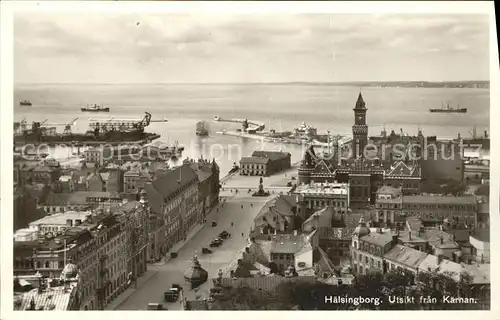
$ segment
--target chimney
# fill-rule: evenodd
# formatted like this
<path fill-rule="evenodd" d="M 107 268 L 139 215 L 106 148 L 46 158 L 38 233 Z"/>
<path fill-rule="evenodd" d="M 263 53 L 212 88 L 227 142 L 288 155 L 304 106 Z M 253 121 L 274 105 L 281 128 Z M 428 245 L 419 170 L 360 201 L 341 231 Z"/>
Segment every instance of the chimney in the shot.
<path fill-rule="evenodd" d="M 408 235 L 408 239 L 411 241 L 412 240 L 411 235 L 411 231 L 409 231 Z"/>
<path fill-rule="evenodd" d="M 393 233 L 392 236 L 392 240 L 393 244 L 397 244 L 398 242 L 399 237 L 399 233 Z"/>
<path fill-rule="evenodd" d="M 440 238 L 440 243 L 443 244 L 444 242 L 444 240 L 442 236 Z"/>
<path fill-rule="evenodd" d="M 66 221 L 66 225 L 70 227 L 74 226 L 73 225 L 73 221 L 71 219 L 67 219 Z"/>

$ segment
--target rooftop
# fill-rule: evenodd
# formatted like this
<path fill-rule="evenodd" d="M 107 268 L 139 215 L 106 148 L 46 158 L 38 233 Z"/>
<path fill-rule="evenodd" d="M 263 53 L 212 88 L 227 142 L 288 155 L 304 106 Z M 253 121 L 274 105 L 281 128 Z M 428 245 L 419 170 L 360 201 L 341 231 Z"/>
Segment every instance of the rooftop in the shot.
<path fill-rule="evenodd" d="M 320 194 L 343 195 L 348 195 L 348 183 L 333 183 L 325 182 L 323 183 L 318 183 L 304 184 L 298 185 L 294 192 L 294 193 L 299 194 Z"/>
<path fill-rule="evenodd" d="M 379 246 L 384 246 L 388 244 L 392 241 L 392 235 L 389 233 L 384 233 L 372 232 L 362 237 L 360 240 L 363 241 Z"/>
<path fill-rule="evenodd" d="M 259 157 L 268 158 L 272 161 L 280 160 L 280 159 L 289 157 L 292 155 L 291 154 L 286 152 L 268 151 L 255 151 L 252 153 L 252 157 Z"/>
<path fill-rule="evenodd" d="M 68 212 L 54 214 L 49 216 L 44 217 L 35 221 L 34 221 L 29 224 L 33 226 L 38 225 L 65 225 L 67 220 L 74 220 L 78 219 L 83 220 L 92 213 L 89 211 L 66 211 Z"/>
<path fill-rule="evenodd" d="M 471 237 L 473 237 L 473 238 L 483 242 L 490 242 L 490 229 L 488 228 L 478 228 L 473 230 Z"/>
<path fill-rule="evenodd" d="M 28 292 L 14 295 L 14 310 L 22 310 L 20 311 L 30 310 L 32 303 L 36 310 L 64 311 L 69 310 L 72 295 L 74 295 L 77 287 L 76 283 L 71 283 L 68 287 L 62 286 L 48 288 L 39 293 L 38 289 L 34 289 Z"/>
<path fill-rule="evenodd" d="M 473 264 L 471 265 L 465 265 L 465 268 L 468 273 L 472 276 L 472 283 L 477 284 L 490 284 L 491 282 L 491 275 L 490 264 Z"/>
<path fill-rule="evenodd" d="M 379 187 L 377 191 L 377 194 L 384 194 L 397 195 L 401 195 L 401 189 L 399 188 L 395 188 L 391 186 L 384 186 L 386 185 Z"/>
<path fill-rule="evenodd" d="M 413 269 L 417 269 L 420 264 L 425 258 L 427 254 L 418 250 L 405 246 L 401 245 L 397 245 L 384 255 L 384 258 L 406 266 Z"/>
<path fill-rule="evenodd" d="M 410 195 L 403 197 L 403 202 L 405 203 L 428 204 L 426 203 L 433 204 L 457 204 L 455 205 L 467 204 L 476 205 L 476 197 L 472 195 L 458 196 L 446 196 L 438 195 L 440 196 L 426 195 Z"/>
<path fill-rule="evenodd" d="M 271 242 L 271 253 L 275 253 L 294 254 L 300 251 L 302 247 L 308 243 L 306 236 L 302 234 L 298 235 L 291 235 L 285 234 L 287 235 L 273 235 Z"/>
<path fill-rule="evenodd" d="M 270 160 L 269 158 L 259 157 L 242 157 L 240 161 L 240 163 L 250 163 L 263 164 L 267 164 Z"/>
<path fill-rule="evenodd" d="M 428 254 L 422 261 L 418 267 L 419 271 L 430 272 L 437 272 L 435 273 L 446 275 L 452 278 L 458 282 L 460 279 L 460 275 L 465 271 L 465 267 L 460 264 L 454 262 L 449 260 L 443 259 L 440 263 L 437 256 Z"/>

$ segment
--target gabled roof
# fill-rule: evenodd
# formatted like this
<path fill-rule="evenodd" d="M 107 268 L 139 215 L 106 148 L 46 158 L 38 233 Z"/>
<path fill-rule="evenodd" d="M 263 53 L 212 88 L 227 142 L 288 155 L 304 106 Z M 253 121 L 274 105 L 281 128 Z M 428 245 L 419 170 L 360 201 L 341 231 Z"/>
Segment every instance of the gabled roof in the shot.
<path fill-rule="evenodd" d="M 400 245 L 398 244 L 385 254 L 384 253 L 384 258 L 391 261 L 401 264 L 405 266 L 413 269 L 417 269 L 420 264 L 425 258 L 427 254 L 421 251 L 411 248 L 407 246 Z"/>
<path fill-rule="evenodd" d="M 418 268 L 420 272 L 435 272 L 439 274 L 443 274 L 448 276 L 452 278 L 458 282 L 462 273 L 466 271 L 465 266 L 462 265 L 449 260 L 443 259 L 440 263 L 437 256 L 428 254 L 421 262 Z"/>
<path fill-rule="evenodd" d="M 368 234 L 360 238 L 362 239 L 359 240 L 363 241 L 380 246 L 384 246 L 388 244 L 392 241 L 392 237 L 387 233 L 381 234 L 376 232 L 372 232 Z"/>
<path fill-rule="evenodd" d="M 315 173 L 327 173 L 331 174 L 332 172 L 329 165 L 326 163 L 324 159 L 320 159 L 317 163 L 315 169 Z"/>
<path fill-rule="evenodd" d="M 386 175 L 391 176 L 399 176 L 416 177 L 420 176 L 420 171 L 418 166 L 416 165 L 408 165 L 403 161 L 397 161 L 386 171 Z"/>
<path fill-rule="evenodd" d="M 198 180 L 198 176 L 194 171 L 189 165 L 182 165 L 166 172 L 164 175 L 152 181 L 152 185 L 156 190 L 165 200 L 180 189 L 189 185 L 195 180 Z"/>
<path fill-rule="evenodd" d="M 267 202 L 262 208 L 254 220 L 256 222 L 260 220 L 265 218 L 269 213 L 272 213 L 278 216 L 278 217 L 293 216 L 294 214 L 291 209 L 295 206 L 291 202 L 293 201 L 293 197 L 282 195 L 278 195 Z M 269 224 L 273 224 L 273 221 L 265 221 Z M 276 224 L 270 226 L 274 228 Z"/>

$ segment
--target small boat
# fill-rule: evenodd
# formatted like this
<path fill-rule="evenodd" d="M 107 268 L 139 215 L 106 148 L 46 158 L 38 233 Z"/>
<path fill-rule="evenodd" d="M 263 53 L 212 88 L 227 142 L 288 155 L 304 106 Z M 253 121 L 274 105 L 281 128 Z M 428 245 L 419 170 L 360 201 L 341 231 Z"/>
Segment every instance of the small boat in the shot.
<path fill-rule="evenodd" d="M 81 109 L 82 112 L 108 112 L 110 111 L 109 107 L 104 107 L 100 105 L 94 104 Z"/>
<path fill-rule="evenodd" d="M 23 106 L 32 106 L 32 103 L 28 100 L 22 100 L 21 102 L 20 100 L 20 105 Z"/>
<path fill-rule="evenodd" d="M 443 104 L 442 107 L 440 109 L 436 108 L 429 109 L 430 112 L 433 113 L 467 113 L 467 108 L 458 108 L 460 107 L 454 108 L 450 107 L 450 106 L 448 103 L 446 107 Z"/>
<path fill-rule="evenodd" d="M 220 121 L 221 119 L 221 117 L 217 116 L 215 116 L 213 120 L 216 121 Z"/>
<path fill-rule="evenodd" d="M 209 133 L 207 129 L 206 130 L 205 122 L 203 121 L 201 121 L 197 123 L 196 130 L 196 135 L 199 136 L 208 136 Z"/>

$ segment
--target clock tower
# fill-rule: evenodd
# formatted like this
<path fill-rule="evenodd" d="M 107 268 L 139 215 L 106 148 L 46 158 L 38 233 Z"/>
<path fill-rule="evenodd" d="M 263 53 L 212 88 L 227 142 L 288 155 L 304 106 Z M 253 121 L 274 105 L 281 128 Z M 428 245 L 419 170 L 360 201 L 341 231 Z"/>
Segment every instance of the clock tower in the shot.
<path fill-rule="evenodd" d="M 360 91 L 354 110 L 355 121 L 352 127 L 353 135 L 352 148 L 352 152 L 353 158 L 364 157 L 364 149 L 368 142 L 368 127 L 366 123 L 366 115 L 367 109 L 361 93 Z"/>

